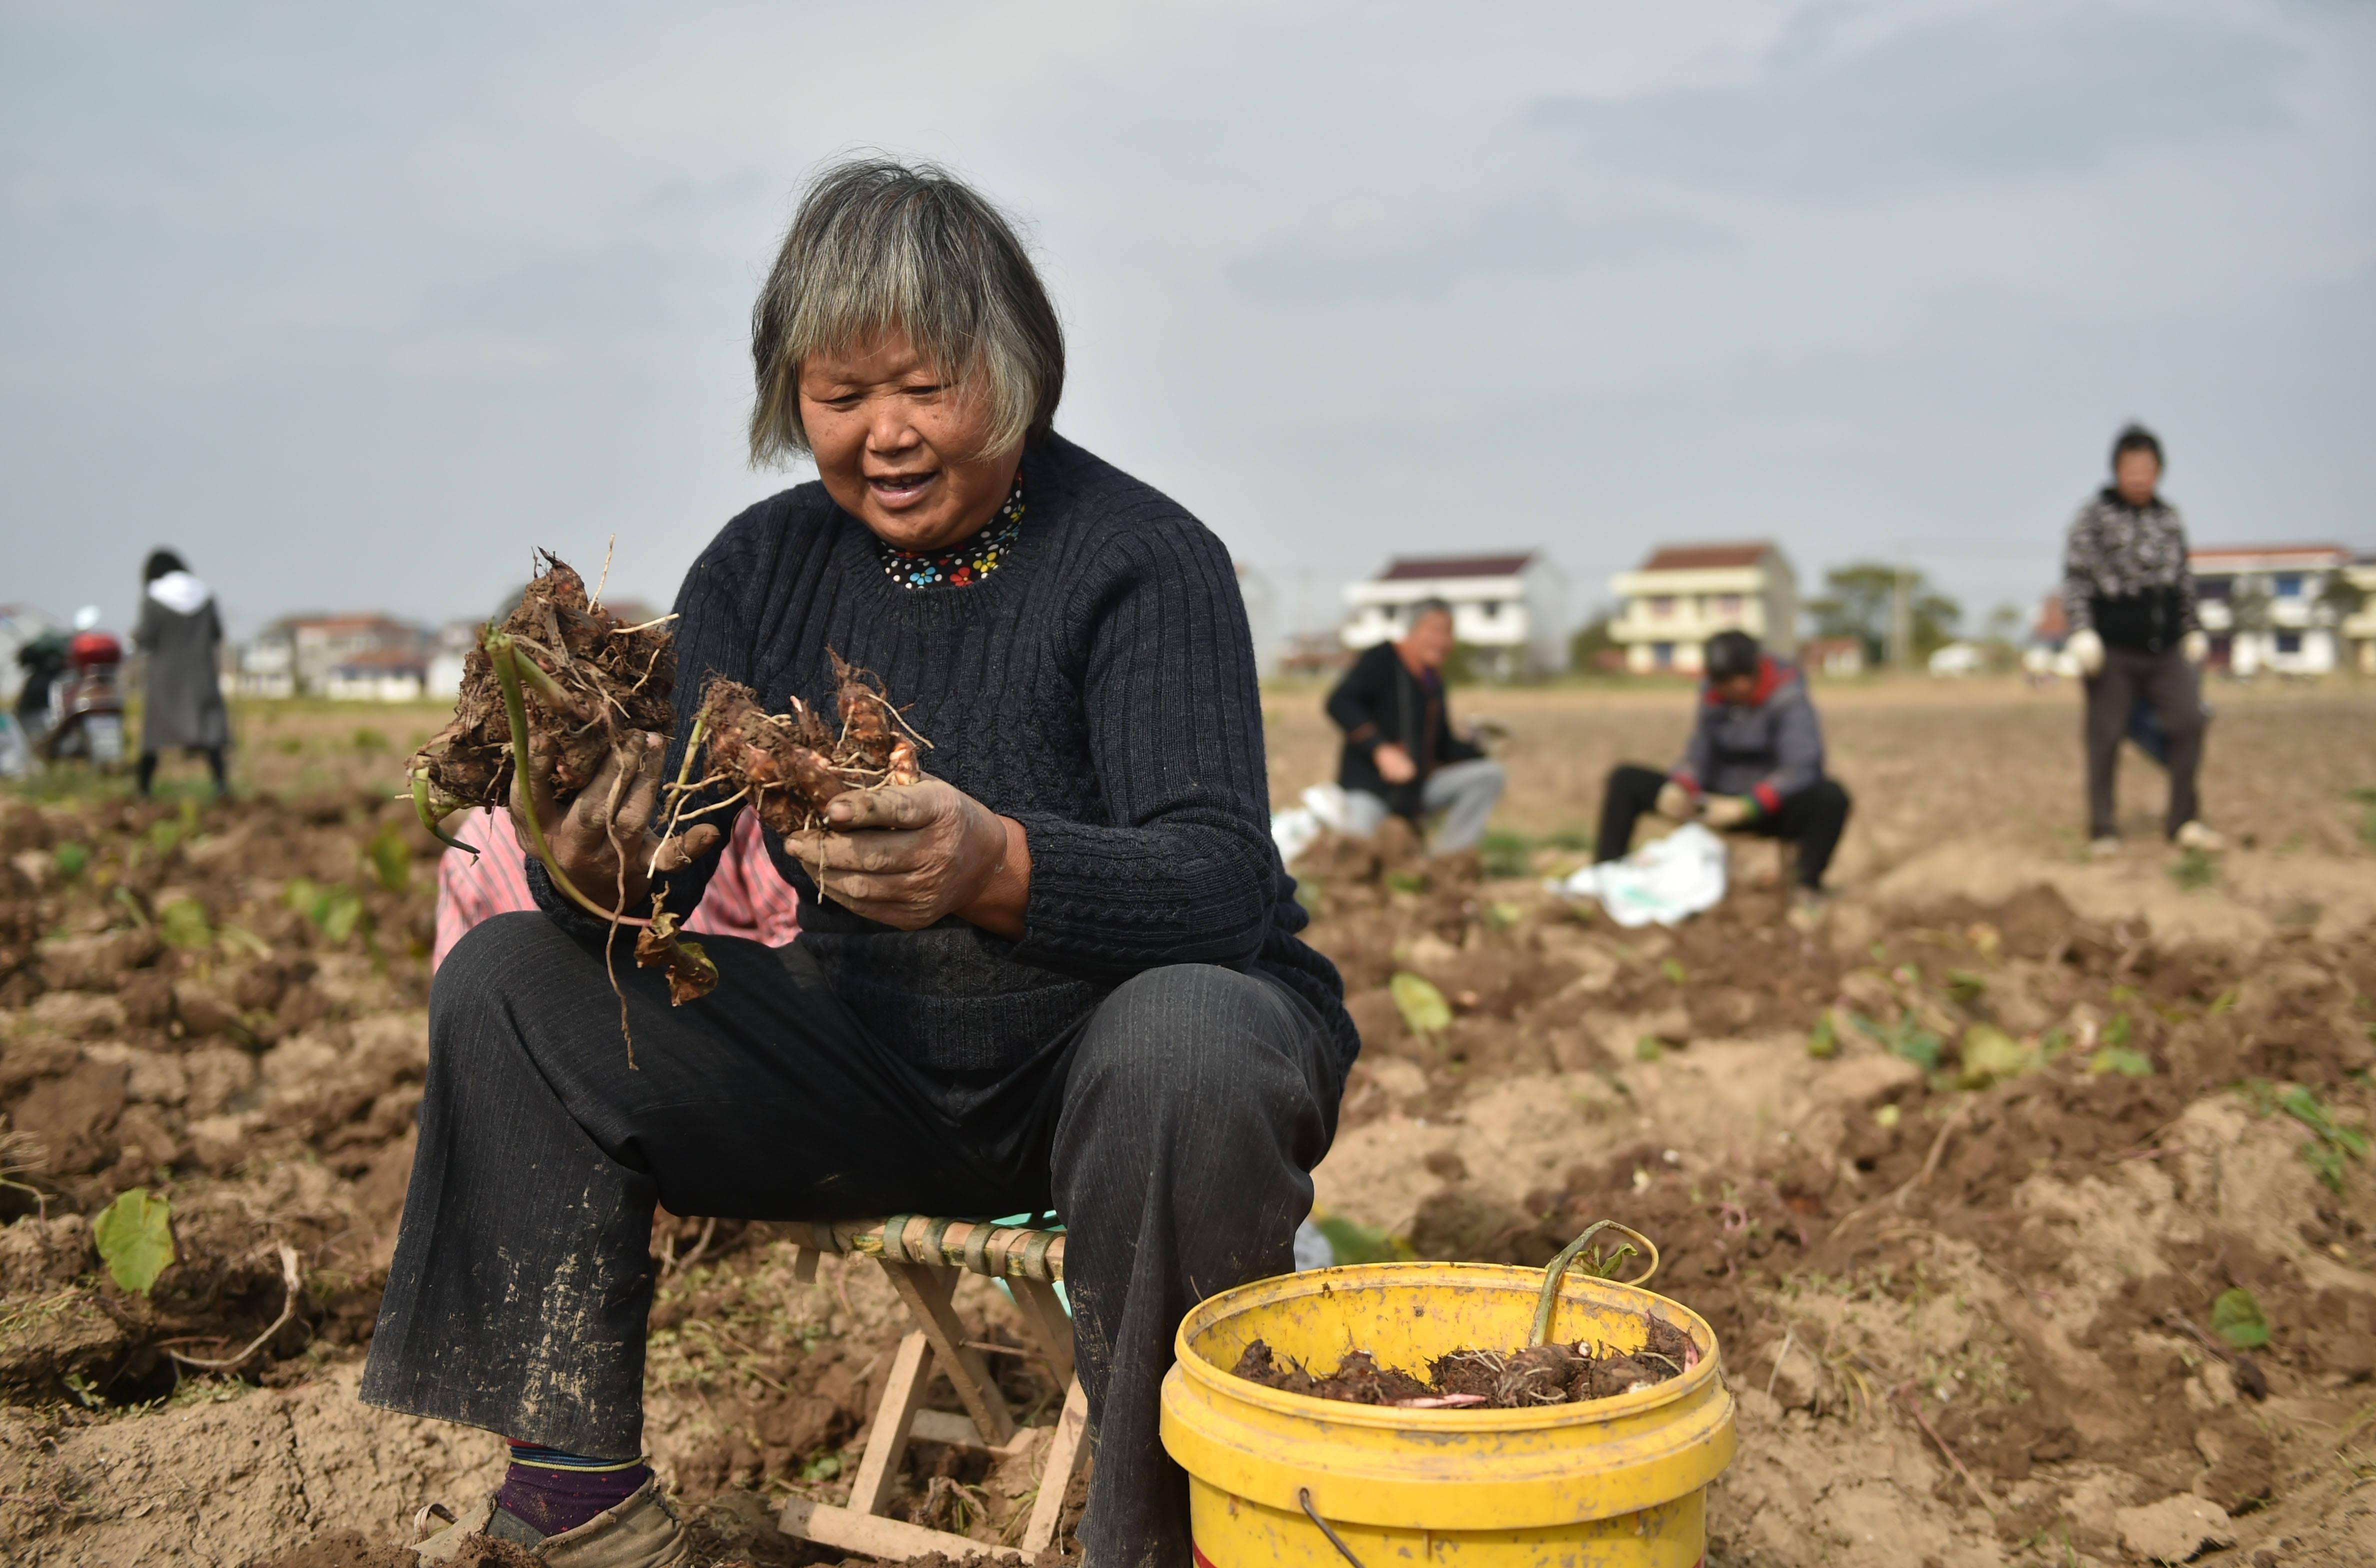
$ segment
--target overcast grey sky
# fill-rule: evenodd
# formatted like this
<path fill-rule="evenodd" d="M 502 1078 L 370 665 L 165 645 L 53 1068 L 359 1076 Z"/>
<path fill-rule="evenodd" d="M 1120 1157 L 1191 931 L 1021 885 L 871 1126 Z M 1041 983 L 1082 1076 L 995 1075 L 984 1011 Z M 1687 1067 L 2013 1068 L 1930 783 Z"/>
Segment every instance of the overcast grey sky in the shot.
<path fill-rule="evenodd" d="M 2171 445 L 2168 487 L 2202 542 L 2323 538 L 2376 549 L 2376 7 L 2359 4 L 1376 4 L 560 6 L 6 5 L 0 31 L 0 599 L 130 617 L 141 554 L 170 542 L 218 588 L 239 630 L 300 608 L 482 614 L 543 544 L 589 567 L 618 534 L 614 589 L 659 600 L 726 517 L 794 479 L 743 464 L 747 306 L 805 170 L 862 146 L 946 160 L 1025 220 L 1068 325 L 1074 367 L 1059 428 L 1186 503 L 1312 621 L 1392 552 L 1542 545 L 1570 572 L 1579 614 L 1655 540 L 1771 535 L 1811 579 L 1853 557 L 1904 552 L 1978 616 L 2051 581 L 2061 531 L 2123 419 L 2147 419 Z"/>

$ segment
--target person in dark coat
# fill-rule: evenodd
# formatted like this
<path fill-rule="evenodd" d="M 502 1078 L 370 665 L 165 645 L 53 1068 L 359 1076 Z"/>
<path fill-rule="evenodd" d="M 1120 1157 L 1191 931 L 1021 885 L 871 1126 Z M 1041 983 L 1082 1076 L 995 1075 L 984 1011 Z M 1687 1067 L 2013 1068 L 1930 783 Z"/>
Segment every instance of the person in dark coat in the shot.
<path fill-rule="evenodd" d="M 1392 814 L 1421 826 L 1429 817 L 1441 816 L 1430 848 L 1438 854 L 1474 848 L 1480 840 L 1507 780 L 1502 766 L 1452 729 L 1442 671 L 1455 645 L 1451 607 L 1438 599 L 1417 603 L 1403 638 L 1373 645 L 1358 658 L 1328 696 L 1325 711 L 1345 735 L 1337 782 L 1348 793 L 1348 831 L 1367 837 Z"/>
<path fill-rule="evenodd" d="M 1820 898 L 1823 878 L 1842 834 L 1852 803 L 1844 787 L 1825 775 L 1822 728 L 1799 667 L 1766 655 L 1749 634 L 1729 630 L 1710 639 L 1697 719 L 1682 762 L 1668 773 L 1629 763 L 1612 770 L 1607 787 L 1596 855 L 1601 862 L 1624 857 L 1640 817 L 1652 811 L 1677 822 L 1698 820 L 1714 828 L 1776 837 L 1798 845 L 1798 884 L 1802 902 Z"/>
<path fill-rule="evenodd" d="M 2205 720 L 2199 671 L 2210 647 L 2200 623 L 2183 517 L 2157 493 L 2164 463 L 2159 439 L 2140 425 L 2121 430 L 2112 451 L 2113 481 L 2085 505 L 2068 529 L 2062 599 L 2071 633 L 2066 647 L 2085 678 L 2086 696 L 2084 724 L 2091 851 L 2104 856 L 2119 849 L 2115 793 L 2120 742 L 2133 730 L 2133 711 L 2141 701 L 2151 706 L 2167 745 L 2162 759 L 2170 778 L 2165 833 L 2180 847 L 2211 852 L 2225 847 L 2223 837 L 2201 819 L 2197 786 Z"/>
<path fill-rule="evenodd" d="M 160 754 L 170 749 L 204 754 L 219 795 L 227 791 L 226 751 L 231 738 L 227 708 L 220 688 L 220 657 L 223 633 L 217 606 L 209 588 L 191 573 L 175 552 L 161 548 L 151 552 L 144 567 L 144 593 L 134 641 L 148 659 L 137 776 L 139 793 L 149 794 Z"/>
<path fill-rule="evenodd" d="M 677 599 L 674 733 L 635 737 L 565 809 L 551 799 L 544 758 L 524 769 L 552 860 L 523 865 L 538 910 L 490 918 L 454 946 L 433 983 L 419 1146 L 361 1394 L 370 1404 L 502 1431 L 514 1456 L 500 1491 L 460 1514 L 442 1551 L 472 1529 L 533 1548 L 537 1561 L 682 1568 L 690 1550 L 642 1455 L 654 1205 L 683 1216 L 817 1220 L 1058 1211 L 1068 1229 L 1063 1272 L 1096 1455 L 1080 1538 L 1090 1564 L 1189 1563 L 1188 1479 L 1160 1443 L 1160 1391 L 1182 1314 L 1212 1292 L 1287 1271 L 1359 1041 L 1335 967 L 1298 938 L 1307 921 L 1273 841 L 1255 651 L 1228 550 L 1189 510 L 1054 431 L 1064 360 L 1060 321 L 1019 239 L 984 197 L 941 172 L 864 159 L 825 171 L 802 199 L 754 312 L 753 457 L 813 456 L 818 477 L 749 507 L 693 562 Z M 874 671 L 929 749 L 922 780 L 844 793 L 825 808 L 837 831 L 765 829 L 766 850 L 799 897 L 799 940 L 785 947 L 706 935 L 716 991 L 676 1007 L 659 971 L 615 964 L 635 1053 L 604 960 L 611 930 L 555 891 L 562 880 L 640 910 L 698 911 L 742 802 L 722 790 L 695 791 L 707 816 L 669 832 L 657 802 L 687 760 L 695 709 L 712 675 L 832 713 L 836 655 Z"/>

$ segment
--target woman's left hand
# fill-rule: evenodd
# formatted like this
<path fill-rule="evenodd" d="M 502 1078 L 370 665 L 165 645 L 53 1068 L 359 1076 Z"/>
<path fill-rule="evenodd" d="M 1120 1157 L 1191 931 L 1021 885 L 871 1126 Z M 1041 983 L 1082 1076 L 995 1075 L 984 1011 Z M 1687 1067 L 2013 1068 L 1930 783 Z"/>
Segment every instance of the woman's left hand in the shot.
<path fill-rule="evenodd" d="M 1028 852 L 1022 828 L 943 780 L 927 778 L 916 784 L 848 792 L 830 802 L 825 813 L 833 828 L 794 834 L 786 845 L 809 871 L 823 895 L 868 919 L 902 930 L 920 930 L 953 914 L 1008 938 L 1021 935 L 1028 885 Z"/>

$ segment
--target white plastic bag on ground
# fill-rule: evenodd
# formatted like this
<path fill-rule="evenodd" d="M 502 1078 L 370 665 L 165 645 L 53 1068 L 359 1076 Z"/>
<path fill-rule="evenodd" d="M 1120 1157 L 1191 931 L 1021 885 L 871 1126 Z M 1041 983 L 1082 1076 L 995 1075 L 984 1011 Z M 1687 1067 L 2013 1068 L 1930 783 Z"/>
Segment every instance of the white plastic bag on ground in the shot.
<path fill-rule="evenodd" d="M 1595 897 L 1617 924 L 1629 928 L 1653 924 L 1671 925 L 1720 903 L 1727 887 L 1727 849 L 1719 835 L 1694 822 L 1643 847 L 1623 860 L 1583 868 L 1564 880 L 1550 883 L 1551 890 L 1574 902 Z"/>
<path fill-rule="evenodd" d="M 1284 865 L 1289 866 L 1326 831 L 1347 831 L 1351 817 L 1345 790 L 1334 783 L 1324 783 L 1305 789 L 1300 805 L 1273 814 L 1273 835 Z"/>

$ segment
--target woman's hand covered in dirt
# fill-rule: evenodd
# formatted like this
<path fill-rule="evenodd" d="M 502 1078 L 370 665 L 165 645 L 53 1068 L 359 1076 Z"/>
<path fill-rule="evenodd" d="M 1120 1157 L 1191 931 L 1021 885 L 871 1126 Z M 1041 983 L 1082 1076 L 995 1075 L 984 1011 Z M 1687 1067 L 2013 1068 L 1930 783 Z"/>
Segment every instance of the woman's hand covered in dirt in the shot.
<path fill-rule="evenodd" d="M 614 752 L 588 786 L 564 809 L 552 799 L 550 765 L 539 766 L 533 759 L 526 776 L 556 870 L 590 899 L 632 916 L 641 915 L 648 890 L 647 867 L 665 874 L 713 850 L 723 838 L 723 829 L 712 822 L 697 822 L 661 846 L 650 832 L 658 809 L 666 743 L 663 736 L 645 731 L 639 751 Z M 519 779 L 516 776 L 510 811 L 523 844 L 530 841 L 521 806 Z"/>
<path fill-rule="evenodd" d="M 787 846 L 806 867 L 825 896 L 866 918 L 902 930 L 922 929 L 953 913 L 1000 935 L 1020 936 L 1028 883 L 1028 855 L 1022 828 L 943 780 L 928 778 L 913 785 L 850 791 L 835 798 L 825 810 L 832 829 L 795 834 Z"/>

